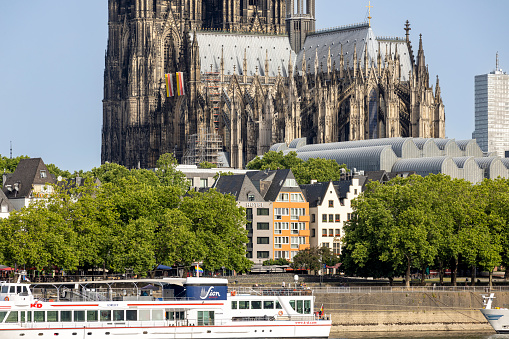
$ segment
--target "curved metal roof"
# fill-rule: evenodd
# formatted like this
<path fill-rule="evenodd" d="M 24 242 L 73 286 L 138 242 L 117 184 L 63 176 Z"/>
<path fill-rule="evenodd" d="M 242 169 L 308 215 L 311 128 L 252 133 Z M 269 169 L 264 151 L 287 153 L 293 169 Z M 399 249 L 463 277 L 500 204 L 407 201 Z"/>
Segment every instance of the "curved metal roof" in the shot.
<path fill-rule="evenodd" d="M 437 146 L 440 150 L 445 150 L 446 147 L 452 142 L 454 142 L 454 139 L 431 139 Z"/>
<path fill-rule="evenodd" d="M 424 173 L 424 175 L 431 173 L 437 173 L 442 172 L 443 167 L 444 163 L 448 161 L 452 161 L 450 157 L 444 156 L 440 157 L 419 158 L 413 159 L 401 159 L 396 162 L 392 168 L 392 172 L 403 172 L 414 171 L 419 174 Z"/>
<path fill-rule="evenodd" d="M 339 142 L 307 145 L 302 147 L 297 150 L 298 153 L 304 152 L 325 151 L 344 149 L 363 148 L 368 147 L 368 148 L 380 146 L 391 146 L 395 154 L 399 157 L 401 157 L 403 152 L 403 148 L 411 142 L 412 138 L 404 138 L 398 137 L 396 138 L 385 138 Z"/>
<path fill-rule="evenodd" d="M 269 150 L 270 151 L 276 151 L 274 152 L 284 151 L 288 149 L 286 143 L 278 143 L 273 145 L 272 145 Z"/>
<path fill-rule="evenodd" d="M 290 142 L 289 147 L 291 149 L 298 149 L 306 145 L 307 143 L 307 142 L 306 138 L 297 138 L 299 139 L 295 139 Z"/>
<path fill-rule="evenodd" d="M 502 158 L 500 159 L 504 166 L 509 169 L 509 158 Z"/>
<path fill-rule="evenodd" d="M 494 160 L 499 159 L 496 157 L 485 157 L 481 158 L 475 158 L 475 160 L 479 167 L 483 169 L 488 169 L 491 165 Z"/>
<path fill-rule="evenodd" d="M 461 150 L 464 151 L 466 150 L 467 146 L 473 142 L 474 144 L 475 142 L 474 138 L 469 140 L 457 140 L 456 143 Z"/>
<path fill-rule="evenodd" d="M 454 162 L 458 167 L 459 168 L 463 168 L 465 164 L 468 160 L 473 159 L 473 157 L 471 156 L 466 156 L 462 157 L 453 157 L 452 159 Z"/>
<path fill-rule="evenodd" d="M 383 145 L 385 146 L 365 147 L 359 148 L 337 149 L 303 152 L 297 153 L 297 157 L 305 161 L 311 158 L 319 158 L 335 160 L 338 164 L 346 164 L 348 168 L 356 168 L 360 170 L 370 171 L 383 169 L 389 171 L 393 163 L 397 160 L 397 156 L 392 150 L 391 145 Z"/>

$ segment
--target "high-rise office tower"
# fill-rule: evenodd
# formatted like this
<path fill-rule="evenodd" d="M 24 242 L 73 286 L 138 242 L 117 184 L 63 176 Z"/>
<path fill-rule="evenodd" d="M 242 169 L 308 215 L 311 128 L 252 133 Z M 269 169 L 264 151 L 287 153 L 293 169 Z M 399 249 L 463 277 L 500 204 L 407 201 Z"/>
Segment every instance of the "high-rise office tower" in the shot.
<path fill-rule="evenodd" d="M 497 54 L 496 69 L 488 74 L 478 75 L 475 78 L 475 130 L 472 135 L 484 152 L 495 152 L 502 157 L 506 157 L 506 152 L 509 152 L 509 75 L 503 72 L 499 65 L 498 52 Z"/>

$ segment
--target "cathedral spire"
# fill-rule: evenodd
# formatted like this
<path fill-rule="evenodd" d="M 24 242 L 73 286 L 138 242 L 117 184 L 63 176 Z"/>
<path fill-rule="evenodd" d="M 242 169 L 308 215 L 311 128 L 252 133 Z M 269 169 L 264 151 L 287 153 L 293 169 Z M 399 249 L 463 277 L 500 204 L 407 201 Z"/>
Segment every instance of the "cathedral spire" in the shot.
<path fill-rule="evenodd" d="M 439 76 L 437 75 L 435 91 L 435 103 L 440 103 L 441 101 L 441 90 L 439 82 Z"/>
<path fill-rule="evenodd" d="M 410 33 L 409 33 L 411 29 L 410 26 L 409 20 L 406 20 L 405 27 L 406 35 L 405 33 L 406 38 L 406 42 L 409 43 L 410 43 Z"/>
<path fill-rule="evenodd" d="M 265 84 L 268 84 L 269 72 L 269 62 L 268 53 L 268 49 L 266 49 L 265 67 L 264 73 L 265 80 Z"/>
<path fill-rule="evenodd" d="M 377 59 L 377 63 L 378 71 L 377 69 L 378 76 L 381 76 L 382 68 L 382 64 L 381 49 L 381 45 L 379 41 L 378 44 L 378 48 Z"/>
<path fill-rule="evenodd" d="M 317 48 L 315 48 L 315 75 L 316 77 L 318 74 L 318 66 L 319 68 L 318 53 Z"/>
<path fill-rule="evenodd" d="M 301 69 L 303 76 L 306 72 L 306 57 L 305 48 L 303 51 L 302 62 Z"/>
<path fill-rule="evenodd" d="M 341 44 L 340 64 L 339 66 L 340 72 L 340 77 L 341 79 L 344 78 L 344 66 L 345 68 L 344 59 L 343 48 L 343 44 Z"/>
<path fill-rule="evenodd" d="M 220 70 L 220 72 L 221 82 L 224 82 L 224 45 L 222 45 L 221 52 Z"/>
<path fill-rule="evenodd" d="M 369 60 L 368 51 L 368 45 L 366 41 L 365 45 L 364 56 L 364 66 L 366 77 L 367 75 L 369 66 L 368 64 Z"/>
<path fill-rule="evenodd" d="M 327 72 L 330 76 L 332 64 L 331 54 L 331 50 L 329 45 L 328 53 L 327 62 Z"/>
<path fill-rule="evenodd" d="M 247 83 L 247 49 L 245 49 L 244 57 L 243 62 L 243 83 Z"/>
<path fill-rule="evenodd" d="M 353 61 L 354 66 L 353 75 L 354 79 L 357 75 L 357 52 L 356 43 L 354 43 Z"/>

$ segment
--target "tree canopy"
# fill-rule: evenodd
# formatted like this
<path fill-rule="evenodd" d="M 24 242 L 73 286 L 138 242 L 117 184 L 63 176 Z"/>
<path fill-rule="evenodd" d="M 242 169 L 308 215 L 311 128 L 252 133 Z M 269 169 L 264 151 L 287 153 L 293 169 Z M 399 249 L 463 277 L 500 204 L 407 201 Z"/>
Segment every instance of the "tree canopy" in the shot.
<path fill-rule="evenodd" d="M 335 161 L 330 159 L 311 158 L 306 161 L 297 158 L 297 153 L 293 151 L 285 155 L 281 152 L 268 151 L 263 157 L 257 157 L 247 164 L 247 169 L 258 170 L 263 170 L 268 169 L 272 170 L 281 169 L 291 169 L 299 185 L 308 184 L 313 180 L 317 180 L 319 182 L 324 182 L 340 180 L 342 171 L 347 172 L 346 164 L 340 165 Z"/>
<path fill-rule="evenodd" d="M 55 186 L 55 193 L 46 200 L 31 204 L 26 208 L 13 212 L 9 218 L 0 221 L 0 256 L 4 259 L 3 263 L 19 267 L 31 267 L 41 270 L 56 267 L 72 272 L 82 268 L 100 267 L 120 273 L 130 270 L 137 274 L 144 274 L 160 264 L 190 267 L 195 262 L 203 262 L 202 267 L 212 270 L 224 267 L 232 270 L 243 271 L 249 268 L 251 263 L 246 257 L 247 234 L 244 228 L 246 222 L 244 209 L 238 206 L 232 196 L 221 194 L 213 190 L 203 193 L 188 191 L 189 186 L 184 174 L 176 169 L 176 161 L 170 153 L 159 158 L 157 171 L 141 170 L 129 170 L 117 164 L 105 164 L 91 171 L 92 175 L 87 175 L 84 186 L 70 188 L 62 185 Z M 92 177 L 98 177 L 102 184 L 98 187 Z"/>

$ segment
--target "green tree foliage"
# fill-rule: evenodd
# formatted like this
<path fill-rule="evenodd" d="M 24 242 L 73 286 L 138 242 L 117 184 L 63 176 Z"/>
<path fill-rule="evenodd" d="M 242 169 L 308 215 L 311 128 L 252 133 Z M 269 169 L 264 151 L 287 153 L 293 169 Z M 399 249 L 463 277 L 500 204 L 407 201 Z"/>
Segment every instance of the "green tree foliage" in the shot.
<path fill-rule="evenodd" d="M 217 168 L 217 165 L 206 161 L 202 162 L 198 165 L 198 168 L 205 169 Z"/>
<path fill-rule="evenodd" d="M 444 266 L 452 267 L 452 283 L 456 284 L 456 271 L 460 261 L 474 268 L 478 266 L 491 272 L 497 266 L 501 264 L 504 253 L 502 244 L 504 231 L 507 220 L 502 207 L 506 197 L 504 192 L 508 192 L 505 180 L 486 180 L 478 185 L 473 185 L 463 180 L 453 179 L 444 175 L 429 175 L 424 178 L 416 176 L 405 178 L 395 178 L 386 184 L 370 183 L 363 195 L 354 202 L 354 218 L 345 226 L 344 249 L 342 255 L 343 264 L 347 273 L 368 276 L 392 278 L 404 274 L 407 286 L 409 286 L 411 269 L 416 268 L 424 274 L 426 268 L 438 265 L 442 279 Z"/>
<path fill-rule="evenodd" d="M 331 252 L 329 248 L 325 247 L 312 247 L 300 251 L 294 256 L 292 266 L 295 269 L 301 269 L 312 270 L 316 272 L 321 269 L 323 265 L 327 265 L 332 266 L 339 262 L 339 258 Z"/>
<path fill-rule="evenodd" d="M 237 207 L 234 197 L 222 195 L 214 190 L 206 193 L 189 192 L 189 195 L 183 195 L 188 183 L 183 173 L 176 170 L 176 161 L 170 153 L 160 157 L 157 171 L 143 170 L 129 170 L 117 164 L 105 164 L 91 171 L 83 186 L 73 187 L 66 185 L 55 185 L 55 192 L 47 200 L 38 202 L 11 214 L 10 218 L 0 221 L 0 255 L 6 264 L 35 268 L 39 270 L 51 269 L 55 266 L 70 271 L 85 268 L 99 267 L 115 272 L 123 273 L 127 270 L 143 275 L 159 264 L 191 266 L 195 261 L 203 261 L 205 269 L 218 269 L 222 267 L 243 271 L 250 267 L 250 261 L 245 257 L 247 237 L 244 228 L 246 222 L 244 209 Z M 97 186 L 92 176 L 97 176 L 103 184 Z"/>
<path fill-rule="evenodd" d="M 306 161 L 297 158 L 297 153 L 292 151 L 285 155 L 284 156 L 282 151 L 278 152 L 271 151 L 266 153 L 262 158 L 257 157 L 247 164 L 246 168 L 254 170 L 263 170 L 268 169 L 272 170 L 281 169 L 291 169 L 297 181 L 300 185 L 305 184 L 309 184 L 312 180 L 316 180 L 319 182 L 324 182 L 340 180 L 342 169 L 346 172 L 346 165 L 340 165 L 336 162 L 337 161 L 317 158 L 311 158 Z"/>
<path fill-rule="evenodd" d="M 270 266 L 274 265 L 281 266 L 290 265 L 291 263 L 291 262 L 284 258 L 279 258 L 277 259 L 270 259 L 263 261 L 262 266 Z"/>
<path fill-rule="evenodd" d="M 56 165 L 52 164 L 46 164 L 46 166 L 49 172 L 55 176 L 55 178 L 58 178 L 59 176 L 63 178 L 71 178 L 71 176 L 72 176 L 70 172 L 66 170 L 62 170 L 57 167 Z"/>

